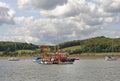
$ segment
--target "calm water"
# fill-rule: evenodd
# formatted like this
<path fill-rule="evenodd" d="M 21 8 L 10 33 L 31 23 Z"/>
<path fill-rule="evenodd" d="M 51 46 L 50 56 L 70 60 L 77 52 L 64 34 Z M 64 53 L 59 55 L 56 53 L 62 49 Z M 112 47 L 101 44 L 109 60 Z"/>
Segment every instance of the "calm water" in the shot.
<path fill-rule="evenodd" d="M 94 59 L 92 60 L 83 60 L 77 61 L 73 64 L 63 65 L 43 65 L 31 62 L 33 61 L 31 60 L 21 60 L 16 62 L 14 61 L 0 60 L 0 81 L 120 81 L 120 60 L 114 61 L 106 61 L 102 59 Z"/>

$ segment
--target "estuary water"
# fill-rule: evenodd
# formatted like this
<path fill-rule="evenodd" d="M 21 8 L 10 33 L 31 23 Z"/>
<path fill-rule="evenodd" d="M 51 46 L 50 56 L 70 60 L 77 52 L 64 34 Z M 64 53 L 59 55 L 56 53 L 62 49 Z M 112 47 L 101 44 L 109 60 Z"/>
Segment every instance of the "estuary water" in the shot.
<path fill-rule="evenodd" d="M 103 59 L 86 59 L 77 61 L 76 60 L 74 64 L 60 65 L 45 65 L 34 63 L 32 60 L 28 59 L 29 60 L 12 61 L 4 60 L 0 60 L 0 81 L 120 81 L 120 62 L 119 58 L 117 61 L 106 61 Z"/>

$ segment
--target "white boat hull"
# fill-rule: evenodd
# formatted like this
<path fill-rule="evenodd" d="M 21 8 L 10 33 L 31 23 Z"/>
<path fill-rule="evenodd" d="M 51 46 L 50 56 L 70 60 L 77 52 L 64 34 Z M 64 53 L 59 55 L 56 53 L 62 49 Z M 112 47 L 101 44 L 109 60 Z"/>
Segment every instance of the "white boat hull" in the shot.
<path fill-rule="evenodd" d="M 118 60 L 114 57 L 110 57 L 106 56 L 105 59 L 107 61 L 113 61 Z"/>
<path fill-rule="evenodd" d="M 15 57 L 12 57 L 7 60 L 11 61 L 19 61 L 19 59 Z"/>
<path fill-rule="evenodd" d="M 73 62 L 61 62 L 57 63 L 49 62 L 42 62 L 41 60 L 40 64 L 48 64 L 46 65 L 51 64 L 59 64 L 61 65 L 64 64 L 62 65 L 67 64 L 73 64 Z"/>

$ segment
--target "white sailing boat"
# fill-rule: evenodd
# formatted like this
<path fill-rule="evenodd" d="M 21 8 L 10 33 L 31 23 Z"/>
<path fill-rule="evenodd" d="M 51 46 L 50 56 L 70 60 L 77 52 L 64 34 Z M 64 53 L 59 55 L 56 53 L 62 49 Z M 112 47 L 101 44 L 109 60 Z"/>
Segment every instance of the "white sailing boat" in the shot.
<path fill-rule="evenodd" d="M 113 61 L 117 60 L 117 58 L 113 56 L 105 56 L 105 60 L 108 61 Z"/>
<path fill-rule="evenodd" d="M 9 58 L 8 57 L 8 61 L 19 61 L 21 59 L 17 58 L 15 55 Z M 16 41 L 15 43 L 15 52 L 16 50 Z"/>
<path fill-rule="evenodd" d="M 20 59 L 16 57 L 12 57 L 7 60 L 11 61 L 19 61 Z"/>
<path fill-rule="evenodd" d="M 113 61 L 118 60 L 116 59 L 118 58 L 114 57 L 114 53 L 111 54 L 113 55 L 105 56 L 105 60 L 108 61 Z M 112 52 L 114 52 L 113 45 L 113 38 L 112 41 Z"/>

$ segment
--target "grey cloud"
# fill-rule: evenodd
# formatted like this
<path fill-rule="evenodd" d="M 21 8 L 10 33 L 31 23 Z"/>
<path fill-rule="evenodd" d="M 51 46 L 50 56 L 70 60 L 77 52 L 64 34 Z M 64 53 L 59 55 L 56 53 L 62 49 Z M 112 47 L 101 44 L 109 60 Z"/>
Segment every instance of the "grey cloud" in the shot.
<path fill-rule="evenodd" d="M 118 0 L 100 0 L 98 1 L 97 1 L 104 10 L 105 12 L 114 13 L 119 13 L 120 11 L 120 1 Z"/>
<path fill-rule="evenodd" d="M 67 4 L 67 0 L 37 0 L 35 1 L 34 1 L 31 3 L 34 7 L 40 9 L 38 8 L 43 9 L 47 10 L 56 8 L 56 6 L 65 4 L 66 2 Z"/>
<path fill-rule="evenodd" d="M 14 11 L 8 7 L 4 6 L 0 6 L 0 25 L 7 24 L 14 24 Z"/>
<path fill-rule="evenodd" d="M 21 1 L 23 0 L 18 0 L 18 6 L 21 8 L 23 8 L 31 6 L 35 9 L 41 9 L 50 10 L 56 8 L 56 6 L 62 5 L 66 4 L 68 0 L 29 0 Z"/>
<path fill-rule="evenodd" d="M 67 17 L 73 17 L 80 14 L 81 13 L 86 13 L 86 11 L 89 11 L 89 7 L 88 6 L 84 1 L 85 0 L 81 1 L 77 0 L 73 1 L 74 0 L 68 0 L 68 2 L 63 6 L 64 5 L 58 6 L 56 8 L 52 10 L 43 10 L 39 11 L 41 12 L 41 15 L 48 17 L 64 17 L 62 18 Z"/>
<path fill-rule="evenodd" d="M 104 10 L 107 12 L 114 13 L 120 13 L 120 3 L 115 5 L 118 5 L 116 6 L 109 5 L 109 7 L 104 6 Z"/>

